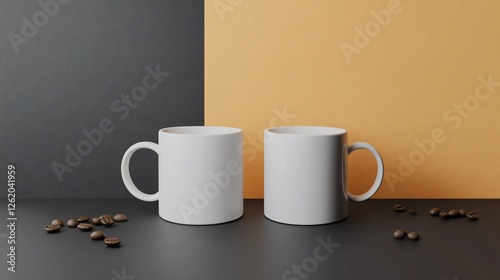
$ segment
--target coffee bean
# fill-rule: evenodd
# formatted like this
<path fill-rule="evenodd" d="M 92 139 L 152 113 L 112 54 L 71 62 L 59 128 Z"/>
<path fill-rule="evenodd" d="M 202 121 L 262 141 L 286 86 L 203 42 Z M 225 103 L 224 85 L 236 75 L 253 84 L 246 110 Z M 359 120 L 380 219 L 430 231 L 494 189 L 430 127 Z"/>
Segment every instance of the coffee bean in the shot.
<path fill-rule="evenodd" d="M 404 206 L 400 204 L 397 204 L 393 206 L 393 210 L 396 212 L 404 212 L 406 210 Z"/>
<path fill-rule="evenodd" d="M 448 213 L 449 216 L 453 218 L 463 217 L 462 216 L 462 215 L 459 210 L 450 210 Z"/>
<path fill-rule="evenodd" d="M 116 214 L 113 218 L 114 221 L 119 222 L 124 222 L 128 220 L 127 216 L 123 214 Z"/>
<path fill-rule="evenodd" d="M 439 216 L 444 219 L 448 219 L 449 217 L 449 216 L 448 212 L 443 212 L 445 211 L 441 212 L 440 211 Z"/>
<path fill-rule="evenodd" d="M 93 225 L 88 223 L 79 223 L 77 227 L 82 231 L 89 231 L 93 229 Z"/>
<path fill-rule="evenodd" d="M 399 240 L 403 239 L 407 236 L 407 232 L 405 230 L 399 229 L 395 231 L 393 235 L 395 239 L 399 239 Z"/>
<path fill-rule="evenodd" d="M 463 218 L 464 216 L 465 218 L 467 211 L 466 210 L 459 210 L 459 211 Z"/>
<path fill-rule="evenodd" d="M 479 216 L 476 212 L 467 212 L 466 215 L 466 217 L 472 220 L 476 220 L 480 217 Z"/>
<path fill-rule="evenodd" d="M 438 208 L 432 208 L 431 210 L 430 208 L 429 214 L 432 216 L 438 216 L 440 214 L 441 210 Z"/>
<path fill-rule="evenodd" d="M 100 219 L 104 218 L 102 217 L 107 217 L 112 218 L 112 216 L 108 214 L 102 214 L 104 215 L 100 215 L 99 218 Z"/>
<path fill-rule="evenodd" d="M 92 218 L 91 222 L 93 223 L 91 224 L 97 225 L 101 225 L 102 223 L 101 224 L 101 219 L 97 217 L 93 217 L 95 218 Z"/>
<path fill-rule="evenodd" d="M 416 214 L 416 209 L 412 208 L 410 208 L 409 210 L 408 208 L 408 213 L 413 215 Z"/>
<path fill-rule="evenodd" d="M 420 235 L 416 232 L 409 232 L 407 236 L 409 240 L 411 240 L 416 241 L 420 239 Z"/>
<path fill-rule="evenodd" d="M 118 247 L 120 245 L 121 241 L 119 238 L 113 237 L 108 238 L 104 239 L 104 243 L 109 247 Z"/>
<path fill-rule="evenodd" d="M 105 239 L 105 235 L 103 231 L 97 230 L 98 231 L 94 231 L 90 234 L 90 238 L 93 240 L 101 240 Z"/>
<path fill-rule="evenodd" d="M 53 225 L 58 225 L 62 227 L 63 225 L 64 227 L 64 224 L 62 220 L 60 219 L 55 219 L 50 223 Z"/>
<path fill-rule="evenodd" d="M 108 217 L 105 217 L 101 218 L 101 223 L 106 226 L 111 226 L 114 222 L 113 218 Z"/>
<path fill-rule="evenodd" d="M 77 219 L 69 219 L 67 222 L 67 226 L 71 228 L 74 228 L 78 226 L 79 222 L 78 223 Z"/>
<path fill-rule="evenodd" d="M 45 231 L 49 233 L 54 233 L 59 231 L 61 227 L 61 226 L 56 224 L 53 224 L 45 226 Z"/>
<path fill-rule="evenodd" d="M 81 223 L 83 223 L 87 222 L 90 218 L 86 216 L 81 216 L 77 218 L 77 221 Z"/>

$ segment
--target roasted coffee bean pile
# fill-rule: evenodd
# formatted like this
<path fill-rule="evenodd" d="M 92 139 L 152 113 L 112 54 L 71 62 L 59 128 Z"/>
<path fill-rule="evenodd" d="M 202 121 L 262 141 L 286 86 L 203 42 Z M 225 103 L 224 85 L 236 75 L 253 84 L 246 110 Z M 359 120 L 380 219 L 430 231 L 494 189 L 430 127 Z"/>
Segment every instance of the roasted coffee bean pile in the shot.
<path fill-rule="evenodd" d="M 432 216 L 439 216 L 444 219 L 455 218 L 467 217 L 471 220 L 477 220 L 479 217 L 478 213 L 473 211 L 459 210 L 454 209 L 452 210 L 447 211 L 443 211 L 439 208 L 435 207 L 435 208 L 430 209 L 429 214 Z"/>
<path fill-rule="evenodd" d="M 435 207 L 429 210 L 429 216 L 438 216 L 444 219 L 450 219 L 457 218 L 466 217 L 473 221 L 478 220 L 479 216 L 477 212 L 462 210 L 457 210 L 455 209 L 447 211 L 443 211 L 439 208 Z M 416 232 L 412 232 L 408 233 L 405 230 L 399 229 L 393 233 L 394 238 L 400 240 L 407 238 L 410 240 L 416 241 L 420 239 L 420 234 Z M 394 211 L 400 213 L 407 211 L 413 215 L 417 213 L 416 209 L 412 208 L 407 209 L 404 205 L 400 204 L 396 204 L 392 207 Z"/>
<path fill-rule="evenodd" d="M 92 218 L 92 219 L 86 216 L 81 216 L 75 219 L 76 218 L 69 219 L 65 224 L 70 228 L 77 228 L 83 231 L 90 231 L 96 226 L 100 226 L 102 225 L 107 227 L 111 226 L 116 222 L 124 222 L 128 220 L 127 216 L 124 214 L 117 214 L 113 216 L 106 214 L 100 215 L 102 216 Z M 109 247 L 119 247 L 121 242 L 120 238 L 112 237 L 106 238 L 104 231 L 96 230 L 90 233 L 90 238 L 93 240 L 104 240 L 104 244 Z M 57 233 L 64 226 L 64 222 L 60 219 L 54 219 L 50 225 L 45 226 L 45 231 L 48 233 Z"/>

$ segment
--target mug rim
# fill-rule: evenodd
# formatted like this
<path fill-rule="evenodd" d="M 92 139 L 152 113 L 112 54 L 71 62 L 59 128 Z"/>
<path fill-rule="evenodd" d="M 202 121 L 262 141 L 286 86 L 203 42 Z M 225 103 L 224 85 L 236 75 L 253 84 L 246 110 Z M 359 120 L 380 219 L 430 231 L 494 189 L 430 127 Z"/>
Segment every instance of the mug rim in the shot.
<path fill-rule="evenodd" d="M 160 129 L 159 132 L 161 134 L 170 134 L 177 135 L 194 136 L 227 135 L 242 133 L 242 129 L 240 128 L 220 126 L 175 126 L 173 127 L 168 127 Z"/>
<path fill-rule="evenodd" d="M 347 133 L 347 130 L 341 128 L 322 126 L 283 126 L 279 127 L 275 127 L 264 130 L 269 133 L 294 136 L 337 136 L 342 135 Z"/>

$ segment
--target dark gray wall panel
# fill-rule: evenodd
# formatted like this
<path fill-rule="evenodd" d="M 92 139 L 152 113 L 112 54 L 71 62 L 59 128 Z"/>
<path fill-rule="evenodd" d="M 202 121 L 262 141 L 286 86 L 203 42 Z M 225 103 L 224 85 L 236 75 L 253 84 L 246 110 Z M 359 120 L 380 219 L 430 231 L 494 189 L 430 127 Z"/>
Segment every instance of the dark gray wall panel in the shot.
<path fill-rule="evenodd" d="M 121 157 L 128 147 L 138 141 L 157 141 L 157 131 L 164 127 L 182 125 L 203 125 L 203 105 L 203 1 L 125 0 L 68 0 L 42 0 L 41 3 L 51 3 L 45 9 L 36 1 L 20 1 L 0 0 L 0 182 L 6 182 L 7 164 L 14 163 L 17 168 L 17 195 L 23 197 L 130 197 L 121 181 L 120 168 Z M 157 155 L 151 151 L 138 151 L 132 160 L 131 169 L 133 180 L 146 192 L 156 192 L 157 178 Z M 92 151 L 73 167 L 68 166 L 65 159 L 68 153 L 66 146 L 76 149 L 87 137 L 81 132 L 96 130 L 103 119 L 109 119 L 114 130 L 103 134 L 102 142 L 92 146 Z M 160 72 L 169 72 L 168 76 L 147 80 L 151 89 L 139 95 L 127 105 L 122 95 L 131 97 L 133 88 L 143 85 L 143 79 L 158 67 Z M 72 172 L 64 173 L 60 181 L 51 166 L 56 161 L 71 168 Z"/>

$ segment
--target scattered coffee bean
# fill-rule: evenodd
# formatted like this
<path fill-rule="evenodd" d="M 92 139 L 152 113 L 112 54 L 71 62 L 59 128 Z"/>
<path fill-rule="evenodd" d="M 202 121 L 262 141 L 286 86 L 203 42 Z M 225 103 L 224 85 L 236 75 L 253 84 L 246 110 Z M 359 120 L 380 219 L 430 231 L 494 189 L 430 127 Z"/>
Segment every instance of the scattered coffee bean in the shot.
<path fill-rule="evenodd" d="M 103 231 L 97 230 L 98 231 L 94 231 L 90 234 L 90 238 L 93 240 L 101 240 L 105 239 L 105 235 Z"/>
<path fill-rule="evenodd" d="M 404 206 L 400 204 L 397 204 L 393 206 L 393 210 L 396 212 L 404 212 L 406 210 Z"/>
<path fill-rule="evenodd" d="M 450 210 L 448 213 L 449 216 L 453 218 L 463 217 L 462 216 L 462 215 L 459 210 Z"/>
<path fill-rule="evenodd" d="M 62 220 L 60 219 L 55 219 L 50 223 L 53 225 L 58 225 L 62 227 L 63 225 L 64 227 L 64 224 Z"/>
<path fill-rule="evenodd" d="M 411 240 L 416 241 L 420 239 L 420 235 L 416 232 L 409 232 L 407 236 L 409 240 Z"/>
<path fill-rule="evenodd" d="M 453 218 L 467 217 L 472 220 L 477 220 L 480 216 L 475 212 L 463 210 L 464 209 L 458 210 L 454 209 L 447 212 L 443 211 L 442 210 L 441 212 L 439 208 L 433 208 L 431 209 L 430 209 L 429 213 L 431 216 L 435 216 L 439 215 L 440 217 L 444 219 Z"/>
<path fill-rule="evenodd" d="M 97 217 L 93 217 L 91 221 L 93 225 L 101 225 L 102 223 L 101 224 L 101 219 Z"/>
<path fill-rule="evenodd" d="M 61 227 L 61 226 L 56 224 L 53 224 L 45 226 L 45 231 L 49 233 L 54 233 L 59 231 Z"/>
<path fill-rule="evenodd" d="M 467 212 L 466 215 L 466 217 L 472 220 L 476 220 L 480 217 L 479 216 L 476 212 Z"/>
<path fill-rule="evenodd" d="M 106 246 L 111 247 L 118 247 L 120 245 L 121 241 L 119 238 L 113 237 L 108 238 L 104 239 L 104 242 Z"/>
<path fill-rule="evenodd" d="M 441 210 L 439 208 L 435 207 L 435 208 L 430 209 L 429 214 L 432 216 L 438 216 L 440 214 Z"/>
<path fill-rule="evenodd" d="M 86 216 L 81 216 L 77 218 L 77 221 L 80 223 L 84 223 L 88 222 L 88 221 L 90 218 Z"/>
<path fill-rule="evenodd" d="M 106 226 L 111 226 L 114 222 L 113 218 L 109 217 L 105 217 L 101 218 L 101 223 Z"/>
<path fill-rule="evenodd" d="M 399 229 L 395 231 L 393 235 L 395 239 L 401 240 L 405 238 L 407 236 L 407 232 L 405 230 Z"/>
<path fill-rule="evenodd" d="M 439 216 L 444 219 L 448 219 L 449 217 L 449 216 L 448 212 L 443 212 L 445 211 L 441 212 L 440 211 Z"/>
<path fill-rule="evenodd" d="M 67 222 L 67 226 L 71 228 L 74 228 L 78 226 L 79 222 L 78 223 L 77 219 L 69 219 Z"/>
<path fill-rule="evenodd" d="M 108 226 L 113 225 L 115 221 L 120 222 L 124 222 L 128 220 L 127 216 L 124 214 L 117 214 L 113 217 L 108 214 L 104 214 L 102 215 L 91 219 L 86 216 L 81 216 L 75 219 L 69 219 L 65 224 L 70 228 L 78 227 L 82 231 L 91 231 L 94 227 L 94 225 L 100 225 L 102 224 Z M 93 240 L 104 240 L 105 245 L 109 247 L 119 247 L 121 243 L 121 239 L 114 237 L 106 238 L 105 234 L 102 230 L 98 230 L 91 232 L 90 237 Z M 54 219 L 50 225 L 45 226 L 45 231 L 49 233 L 54 233 L 60 231 L 61 227 L 64 226 L 64 222 L 60 219 Z"/>
<path fill-rule="evenodd" d="M 128 220 L 127 216 L 123 214 L 116 214 L 113 218 L 114 221 L 119 222 L 124 222 Z"/>
<path fill-rule="evenodd" d="M 93 225 L 88 223 L 81 223 L 79 224 L 78 224 L 77 228 L 78 228 L 82 231 L 89 231 L 93 229 Z"/>
<path fill-rule="evenodd" d="M 416 209 L 412 208 L 411 208 L 407 210 L 409 214 L 413 214 L 412 215 L 416 214 Z"/>
<path fill-rule="evenodd" d="M 112 218 L 112 216 L 108 214 L 102 214 L 104 215 L 100 215 L 99 218 L 100 219 L 104 218 L 102 217 L 107 217 Z"/>

